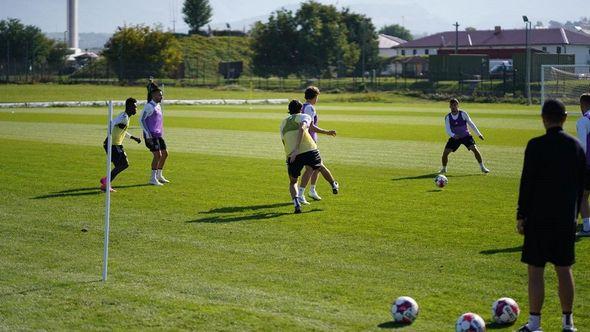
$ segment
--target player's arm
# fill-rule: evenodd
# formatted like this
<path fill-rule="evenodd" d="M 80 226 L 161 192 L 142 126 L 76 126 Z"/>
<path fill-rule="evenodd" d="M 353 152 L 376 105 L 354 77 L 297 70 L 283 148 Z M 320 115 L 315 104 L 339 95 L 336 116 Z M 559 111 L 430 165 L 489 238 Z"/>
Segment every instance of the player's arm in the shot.
<path fill-rule="evenodd" d="M 454 133 L 452 131 L 450 125 L 450 121 L 449 119 L 450 115 L 446 115 L 448 116 L 445 116 L 445 129 L 448 136 L 452 138 L 456 138 Z"/>
<path fill-rule="evenodd" d="M 153 107 L 148 103 L 144 106 L 144 108 L 139 119 L 140 125 L 141 127 L 145 136 L 146 140 L 151 140 L 152 136 L 148 128 L 147 123 L 147 119 L 154 111 Z"/>
<path fill-rule="evenodd" d="M 299 149 L 301 142 L 303 138 L 304 132 L 308 130 L 309 129 L 309 125 L 307 122 L 303 121 L 300 126 L 298 132 L 298 134 L 295 147 L 293 151 L 291 153 L 289 157 L 290 158 L 290 162 L 293 162 L 298 154 Z"/>
<path fill-rule="evenodd" d="M 464 110 L 463 112 L 463 117 L 464 119 L 467 123 L 477 135 L 481 140 L 485 140 L 483 136 L 469 116 Z"/>
<path fill-rule="evenodd" d="M 533 189 L 534 187 L 532 182 L 533 174 L 534 174 L 533 165 L 531 165 L 531 143 L 529 143 L 526 148 L 525 153 L 523 168 L 521 177 L 519 193 L 516 219 L 517 219 L 516 227 L 519 234 L 524 234 L 524 227 L 530 206 L 530 201 L 533 196 Z"/>
<path fill-rule="evenodd" d="M 316 132 L 322 134 L 333 136 L 336 136 L 336 131 L 334 130 L 326 130 L 316 126 L 315 124 L 311 123 L 310 125 L 310 129 L 312 132 Z"/>
<path fill-rule="evenodd" d="M 577 136 L 584 151 L 587 151 L 587 135 L 589 134 L 590 130 L 590 120 L 586 118 L 582 118 L 581 120 L 577 122 L 576 126 Z"/>

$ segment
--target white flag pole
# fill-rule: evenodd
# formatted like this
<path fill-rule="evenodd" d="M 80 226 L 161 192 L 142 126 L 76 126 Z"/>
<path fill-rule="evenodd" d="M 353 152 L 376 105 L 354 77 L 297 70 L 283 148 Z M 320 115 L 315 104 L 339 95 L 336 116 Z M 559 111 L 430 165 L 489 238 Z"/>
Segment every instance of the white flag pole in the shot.
<path fill-rule="evenodd" d="M 113 105 L 112 100 L 108 102 L 108 110 L 107 133 L 107 149 L 106 172 L 106 190 L 105 217 L 104 240 L 103 268 L 102 275 L 102 281 L 106 282 L 107 278 L 108 260 L 109 233 L 110 231 L 110 199 L 111 177 L 111 169 L 112 147 L 112 121 Z"/>

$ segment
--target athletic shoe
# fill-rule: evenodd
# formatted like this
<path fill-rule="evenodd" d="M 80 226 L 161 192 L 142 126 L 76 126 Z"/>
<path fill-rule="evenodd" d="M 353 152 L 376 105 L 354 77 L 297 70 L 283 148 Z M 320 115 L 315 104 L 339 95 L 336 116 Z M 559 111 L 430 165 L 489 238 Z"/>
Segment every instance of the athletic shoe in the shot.
<path fill-rule="evenodd" d="M 302 213 L 301 206 L 295 206 L 294 213 L 294 214 L 298 214 Z"/>
<path fill-rule="evenodd" d="M 573 326 L 564 326 L 562 330 L 562 332 L 575 332 L 578 330 Z"/>
<path fill-rule="evenodd" d="M 106 192 L 106 186 L 103 188 L 101 185 L 101 190 L 102 192 Z M 111 187 L 109 191 L 112 192 L 116 192 L 116 190 Z"/>
<path fill-rule="evenodd" d="M 542 330 L 534 330 L 536 331 L 531 330 L 526 324 L 524 325 L 517 330 L 519 332 L 542 332 Z"/>
<path fill-rule="evenodd" d="M 317 201 L 321 200 L 322 198 L 317 194 L 318 193 L 314 191 L 310 191 L 308 195 L 308 196 Z"/>
<path fill-rule="evenodd" d="M 481 169 L 482 172 L 487 174 L 488 172 L 489 174 L 490 170 L 484 166 L 482 166 Z"/>
<path fill-rule="evenodd" d="M 446 174 L 447 172 L 446 167 L 442 167 L 439 171 L 438 173 L 441 174 Z"/>
<path fill-rule="evenodd" d="M 338 194 L 339 189 L 339 185 L 338 182 L 334 181 L 332 184 L 333 195 L 334 194 Z"/>
<path fill-rule="evenodd" d="M 304 196 L 299 196 L 297 197 L 299 204 L 305 205 L 309 205 L 310 204 L 306 199 Z"/>
<path fill-rule="evenodd" d="M 582 230 L 577 233 L 576 236 L 579 237 L 590 237 L 590 230 L 586 231 L 582 229 Z"/>
<path fill-rule="evenodd" d="M 170 183 L 170 181 L 166 179 L 162 176 L 160 176 L 156 179 L 161 183 L 163 184 L 166 183 Z"/>
<path fill-rule="evenodd" d="M 150 179 L 149 184 L 151 184 L 157 186 L 163 186 L 162 182 L 161 184 L 157 179 L 152 179 L 154 178 Z"/>

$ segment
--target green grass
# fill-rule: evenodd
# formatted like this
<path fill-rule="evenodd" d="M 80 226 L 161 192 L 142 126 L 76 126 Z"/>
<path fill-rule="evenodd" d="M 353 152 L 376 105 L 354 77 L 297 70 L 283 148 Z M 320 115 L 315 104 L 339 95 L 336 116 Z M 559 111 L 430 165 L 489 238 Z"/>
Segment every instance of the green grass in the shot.
<path fill-rule="evenodd" d="M 292 215 L 278 125 L 285 114 L 285 106 L 165 106 L 165 129 L 170 155 L 165 174 L 173 183 L 160 188 L 146 186 L 151 156 L 144 146 L 125 141 L 131 166 L 116 179 L 112 197 L 109 280 L 101 283 L 104 197 L 96 188 L 105 166 L 103 144 L 105 109 L 97 108 L 0 109 L 0 133 L 4 149 L 0 172 L 0 231 L 0 330 L 312 330 L 379 331 L 393 328 L 389 311 L 390 301 L 401 295 L 413 296 L 421 306 L 419 317 L 406 331 L 449 331 L 460 314 L 472 310 L 489 322 L 492 302 L 503 295 L 517 299 L 523 312 L 517 324 L 499 329 L 511 332 L 527 319 L 526 266 L 519 262 L 522 238 L 514 232 L 514 216 L 525 141 L 543 132 L 537 109 L 514 105 L 463 104 L 487 139 L 478 143 L 492 174 L 481 175 L 472 155 L 463 148 L 451 156 L 448 187 L 438 191 L 432 182 L 445 141 L 442 117 L 447 110 L 446 104 L 404 100 L 381 103 L 339 103 L 328 94 L 318 106 L 322 126 L 339 130 L 337 138 L 321 137 L 319 142 L 323 158 L 341 184 L 341 194 L 332 195 L 325 181 L 317 186 L 324 199 L 305 207 L 302 215 Z M 590 244 L 587 240 L 577 242 L 575 321 L 581 332 L 590 328 Z M 543 326 L 548 332 L 559 329 L 561 320 L 554 271 L 548 267 Z M 83 87 L 62 87 L 65 96 L 83 95 Z M 16 93 L 1 96 L 4 100 L 34 98 Z M 108 94 L 108 87 L 87 87 L 96 94 Z M 131 132 L 139 133 L 137 118 L 131 118 Z M 186 90 L 171 89 L 167 94 L 181 96 Z M 567 121 L 567 131 L 574 132 L 574 118 Z M 241 93 L 225 93 L 224 98 L 241 98 Z"/>

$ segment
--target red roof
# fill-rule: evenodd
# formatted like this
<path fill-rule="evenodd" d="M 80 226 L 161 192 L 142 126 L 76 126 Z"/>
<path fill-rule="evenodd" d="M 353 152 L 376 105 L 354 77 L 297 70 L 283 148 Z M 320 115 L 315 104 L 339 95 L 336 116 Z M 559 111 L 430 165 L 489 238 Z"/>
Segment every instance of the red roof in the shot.
<path fill-rule="evenodd" d="M 504 46 L 521 46 L 525 44 L 525 38 L 526 34 L 524 29 L 510 29 L 507 30 L 458 31 L 459 47 L 481 47 Z M 530 39 L 531 45 L 590 45 L 590 36 L 583 33 L 571 31 L 561 28 L 556 28 L 552 29 L 534 29 L 530 31 Z M 446 31 L 404 43 L 393 48 L 431 48 L 454 47 L 456 31 Z"/>

